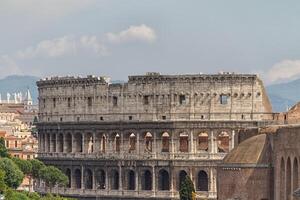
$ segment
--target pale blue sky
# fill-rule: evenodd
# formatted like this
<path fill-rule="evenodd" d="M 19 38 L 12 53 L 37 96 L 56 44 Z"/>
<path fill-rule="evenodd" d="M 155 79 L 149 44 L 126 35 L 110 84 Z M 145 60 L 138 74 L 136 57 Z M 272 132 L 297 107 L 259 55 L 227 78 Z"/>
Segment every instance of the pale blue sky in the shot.
<path fill-rule="evenodd" d="M 83 75 L 90 74 L 111 76 L 114 80 L 121 79 L 126 80 L 128 75 L 135 74 L 143 74 L 149 71 L 156 71 L 166 74 L 191 73 L 216 73 L 220 71 L 230 71 L 246 73 L 260 73 L 266 82 L 271 83 L 290 80 L 300 77 L 300 1 L 296 0 L 292 1 L 270 0 L 262 1 L 254 0 L 250 1 L 232 0 L 182 1 L 166 0 L 22 0 L 0 0 L 0 77 L 12 74 L 26 74 L 39 76 L 60 75 Z"/>

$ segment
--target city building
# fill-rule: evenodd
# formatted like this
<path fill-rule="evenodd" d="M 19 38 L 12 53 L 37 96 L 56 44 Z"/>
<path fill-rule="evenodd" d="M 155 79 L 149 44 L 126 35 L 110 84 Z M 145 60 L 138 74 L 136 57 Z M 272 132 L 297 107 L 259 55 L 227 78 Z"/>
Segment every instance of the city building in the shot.
<path fill-rule="evenodd" d="M 112 84 L 103 77 L 89 76 L 85 78 L 75 77 L 55 77 L 43 79 L 37 82 L 39 94 L 39 120 L 37 124 L 39 145 L 39 159 L 50 165 L 58 166 L 69 178 L 70 182 L 66 188 L 53 188 L 53 192 L 82 199 L 179 199 L 179 192 L 180 184 L 188 174 L 195 184 L 197 199 L 217 199 L 217 167 L 222 161 L 225 155 L 234 148 L 236 135 L 239 130 L 249 127 L 260 127 L 274 122 L 274 115 L 262 82 L 256 75 L 246 74 L 223 73 L 210 75 L 201 74 L 187 75 L 161 75 L 157 73 L 148 73 L 140 76 L 129 76 L 128 82 L 120 84 Z M 46 192 L 47 188 L 42 183 L 34 189 L 40 192 Z"/>

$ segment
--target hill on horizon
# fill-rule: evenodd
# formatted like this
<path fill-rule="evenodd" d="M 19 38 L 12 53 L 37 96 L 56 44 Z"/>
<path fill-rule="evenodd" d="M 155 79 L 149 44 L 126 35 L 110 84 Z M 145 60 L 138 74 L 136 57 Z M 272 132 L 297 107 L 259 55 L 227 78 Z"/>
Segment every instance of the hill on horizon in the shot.
<path fill-rule="evenodd" d="M 300 101 L 300 93 L 298 92 L 300 87 L 300 79 L 298 79 L 290 82 L 277 84 L 266 86 L 267 93 L 272 104 L 273 110 L 275 112 L 281 112 L 286 110 L 291 107 L 295 104 Z M 36 81 L 40 79 L 39 77 L 24 75 L 13 75 L 0 79 L 0 91 L 2 99 L 6 99 L 6 93 L 22 92 L 23 94 L 29 89 L 31 93 L 34 103 L 37 103 L 38 92 L 37 90 Z M 111 83 L 123 83 L 126 81 L 120 80 L 112 80 Z"/>

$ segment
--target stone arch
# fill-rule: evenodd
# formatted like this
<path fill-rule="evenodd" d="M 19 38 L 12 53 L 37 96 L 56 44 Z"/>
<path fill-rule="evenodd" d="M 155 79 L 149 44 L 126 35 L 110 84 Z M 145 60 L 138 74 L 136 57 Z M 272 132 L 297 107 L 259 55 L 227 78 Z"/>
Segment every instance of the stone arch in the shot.
<path fill-rule="evenodd" d="M 84 172 L 84 188 L 87 189 L 93 189 L 93 174 L 91 170 L 89 169 L 85 169 Z"/>
<path fill-rule="evenodd" d="M 104 170 L 102 169 L 98 169 L 95 174 L 96 184 L 96 189 L 105 189 L 106 187 L 106 174 Z"/>
<path fill-rule="evenodd" d="M 91 133 L 86 133 L 85 136 L 84 141 L 85 145 L 84 143 L 85 148 L 85 152 L 89 154 L 92 153 L 93 153 L 94 149 L 94 141 L 93 134 Z"/>
<path fill-rule="evenodd" d="M 285 165 L 284 158 L 281 158 L 280 165 L 280 172 L 279 170 L 280 174 L 280 199 L 284 200 L 283 199 L 285 198 Z"/>
<path fill-rule="evenodd" d="M 229 151 L 229 135 L 226 131 L 222 131 L 218 136 L 217 138 L 217 142 L 218 152 L 221 153 L 228 153 Z"/>
<path fill-rule="evenodd" d="M 189 149 L 189 142 L 188 140 L 189 138 L 187 133 L 180 133 L 179 138 L 179 151 L 182 152 L 187 152 L 189 151 L 188 147 Z"/>
<path fill-rule="evenodd" d="M 177 189 L 180 190 L 181 186 L 185 179 L 188 174 L 187 173 L 185 170 L 180 170 L 178 176 L 178 184 Z"/>
<path fill-rule="evenodd" d="M 132 170 L 128 170 L 127 175 L 127 190 L 135 190 L 136 185 L 135 180 L 135 172 Z"/>
<path fill-rule="evenodd" d="M 74 137 L 74 140 L 75 152 L 79 152 L 77 153 L 83 152 L 83 144 L 82 146 L 83 137 L 81 133 L 76 133 Z"/>
<path fill-rule="evenodd" d="M 65 174 L 68 178 L 68 180 L 67 187 L 70 188 L 71 188 L 71 184 L 72 180 L 71 175 L 71 171 L 68 167 L 65 172 Z"/>
<path fill-rule="evenodd" d="M 121 146 L 121 138 L 119 134 L 116 134 L 115 137 L 115 143 L 114 141 L 115 145 L 115 150 L 116 152 L 120 152 Z"/>
<path fill-rule="evenodd" d="M 198 150 L 203 151 L 208 151 L 208 134 L 205 132 L 203 132 L 199 134 L 198 137 Z"/>
<path fill-rule="evenodd" d="M 64 140 L 65 144 L 64 144 L 66 152 L 69 153 L 73 152 L 72 151 L 72 134 L 71 133 L 67 133 L 64 138 Z"/>
<path fill-rule="evenodd" d="M 136 148 L 136 135 L 133 133 L 132 132 L 129 136 L 129 152 L 134 151 Z"/>
<path fill-rule="evenodd" d="M 145 135 L 145 151 L 148 152 L 152 152 L 152 140 L 153 142 L 152 134 L 149 132 L 148 131 Z"/>
<path fill-rule="evenodd" d="M 158 182 L 158 190 L 170 190 L 170 177 L 168 171 L 164 170 L 166 169 L 162 169 L 159 171 Z"/>
<path fill-rule="evenodd" d="M 169 133 L 165 132 L 162 134 L 162 152 L 169 152 L 169 145 L 170 141 L 169 143 L 170 138 Z"/>
<path fill-rule="evenodd" d="M 82 183 L 81 178 L 81 170 L 80 169 L 76 169 L 74 172 L 74 187 L 77 189 L 81 189 L 81 181 Z"/>
<path fill-rule="evenodd" d="M 291 191 L 296 191 L 294 190 L 298 189 L 299 186 L 298 181 L 299 183 L 298 176 L 299 178 L 298 173 L 298 161 L 296 157 L 294 158 L 293 167 L 293 190 Z"/>
<path fill-rule="evenodd" d="M 113 169 L 111 173 L 111 189 L 114 190 L 118 190 L 119 188 L 119 177 L 120 179 L 119 174 L 119 172 L 115 169 Z"/>
<path fill-rule="evenodd" d="M 104 153 L 106 152 L 106 148 L 107 138 L 105 134 L 102 134 L 101 138 L 100 149 L 101 152 Z"/>
<path fill-rule="evenodd" d="M 290 157 L 288 157 L 286 165 L 286 200 L 290 200 L 292 196 L 291 185 L 291 162 Z"/>
<path fill-rule="evenodd" d="M 57 145 L 58 152 L 63 152 L 64 147 L 63 144 L 63 134 L 61 133 L 59 133 L 57 138 L 58 142 L 57 140 L 58 146 Z"/>
<path fill-rule="evenodd" d="M 198 172 L 197 179 L 197 190 L 200 191 L 208 191 L 208 177 L 207 173 L 203 170 L 201 170 Z"/>
<path fill-rule="evenodd" d="M 142 175 L 142 182 L 141 187 L 142 185 L 142 190 L 152 190 L 152 174 L 150 170 L 145 170 Z"/>

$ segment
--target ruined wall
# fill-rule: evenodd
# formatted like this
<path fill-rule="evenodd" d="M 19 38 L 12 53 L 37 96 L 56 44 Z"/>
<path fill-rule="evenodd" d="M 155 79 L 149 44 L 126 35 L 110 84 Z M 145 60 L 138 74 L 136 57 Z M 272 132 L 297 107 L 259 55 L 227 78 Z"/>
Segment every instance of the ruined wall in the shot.
<path fill-rule="evenodd" d="M 152 73 L 144 76 L 130 76 L 128 82 L 123 84 L 109 84 L 104 78 L 100 77 L 75 78 L 71 77 L 44 79 L 37 82 L 39 90 L 40 115 L 39 116 L 41 121 L 103 121 L 136 120 L 143 121 L 172 120 L 188 120 L 192 119 L 203 120 L 253 120 L 272 119 L 271 110 L 271 106 L 263 87 L 262 83 L 256 75 L 227 74 L 205 75 L 160 75 L 156 73 Z"/>

